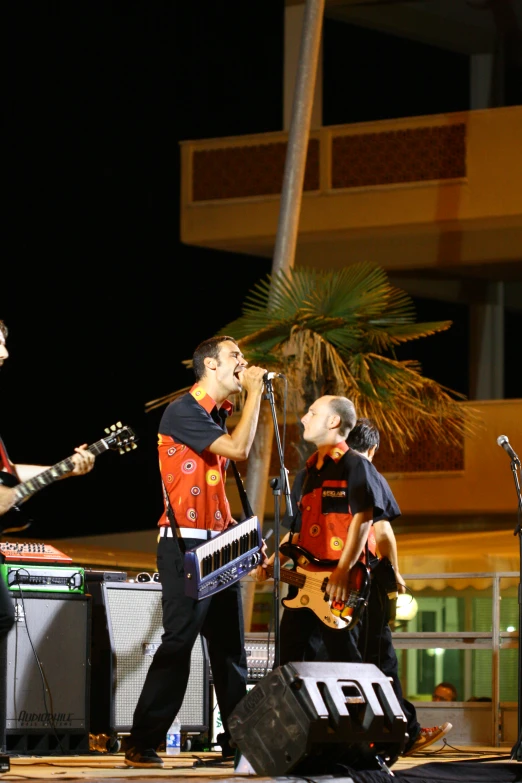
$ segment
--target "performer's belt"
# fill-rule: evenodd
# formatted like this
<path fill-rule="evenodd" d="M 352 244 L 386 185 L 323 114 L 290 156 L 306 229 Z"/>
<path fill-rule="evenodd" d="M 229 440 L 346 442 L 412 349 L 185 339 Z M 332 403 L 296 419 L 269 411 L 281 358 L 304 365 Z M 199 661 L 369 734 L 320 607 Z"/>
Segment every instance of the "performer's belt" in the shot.
<path fill-rule="evenodd" d="M 205 530 L 194 528 L 180 527 L 182 528 L 176 528 L 176 534 L 178 538 L 191 539 L 195 539 L 210 540 L 224 531 Z M 160 529 L 160 537 L 173 537 L 173 529 L 169 526 L 162 526 Z"/>

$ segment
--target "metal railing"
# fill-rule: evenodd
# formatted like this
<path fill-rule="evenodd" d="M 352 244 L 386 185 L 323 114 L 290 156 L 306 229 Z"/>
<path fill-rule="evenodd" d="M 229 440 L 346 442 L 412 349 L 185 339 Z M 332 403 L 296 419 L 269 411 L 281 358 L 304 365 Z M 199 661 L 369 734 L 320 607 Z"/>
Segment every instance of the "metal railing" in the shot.
<path fill-rule="evenodd" d="M 492 650 L 492 696 L 491 735 L 495 748 L 500 745 L 501 706 L 500 701 L 500 649 L 519 648 L 519 629 L 513 632 L 500 630 L 500 604 L 501 594 L 500 583 L 502 579 L 520 579 L 520 574 L 516 572 L 474 573 L 460 573 L 402 574 L 407 584 L 416 580 L 429 581 L 442 580 L 446 582 L 461 579 L 491 580 L 492 615 L 491 632 L 459 631 L 445 632 L 393 631 L 393 644 L 396 649 L 430 649 L 434 647 L 446 649 L 481 650 Z"/>

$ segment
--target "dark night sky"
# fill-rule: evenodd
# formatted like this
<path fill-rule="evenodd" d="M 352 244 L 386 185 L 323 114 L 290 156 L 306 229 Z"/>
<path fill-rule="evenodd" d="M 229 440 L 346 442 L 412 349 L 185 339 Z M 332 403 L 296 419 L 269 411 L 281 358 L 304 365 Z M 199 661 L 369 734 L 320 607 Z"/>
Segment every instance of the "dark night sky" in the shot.
<path fill-rule="evenodd" d="M 3 187 L 7 197 L 0 282 L 0 316 L 8 323 L 10 356 L 0 378 L 0 429 L 13 461 L 52 464 L 68 456 L 76 444 L 101 439 L 104 427 L 118 420 L 133 427 L 140 440 L 138 450 L 123 456 L 110 452 L 100 457 L 90 476 L 54 484 L 30 500 L 25 509 L 35 521 L 25 535 L 29 540 L 153 528 L 161 510 L 161 497 L 156 458 L 156 433 L 161 411 L 145 414 L 145 402 L 193 382 L 183 364 L 198 343 L 241 314 L 242 300 L 255 283 L 269 273 L 272 261 L 187 247 L 179 242 L 179 144 L 181 140 L 280 130 L 282 119 L 283 2 L 262 3 L 224 2 L 25 2 L 3 5 L 1 13 L 5 42 L 4 103 L 5 118 Z M 393 105 L 384 100 L 379 114 L 377 85 L 389 96 L 389 85 L 381 82 L 376 64 L 365 78 L 371 79 L 371 92 L 342 77 L 372 45 L 388 80 L 396 40 L 339 28 L 331 21 L 325 25 L 325 124 L 429 112 L 425 87 L 421 105 L 398 71 L 401 99 Z M 433 89 L 432 112 L 467 109 L 467 66 L 453 55 L 424 49 L 426 73 L 438 74 Z M 426 352 L 426 374 L 445 371 L 429 361 L 440 351 Z M 441 382 L 465 386 L 467 379 L 440 377 Z M 407 64 L 420 53 L 403 49 Z M 447 78 L 440 69 L 447 62 Z"/>

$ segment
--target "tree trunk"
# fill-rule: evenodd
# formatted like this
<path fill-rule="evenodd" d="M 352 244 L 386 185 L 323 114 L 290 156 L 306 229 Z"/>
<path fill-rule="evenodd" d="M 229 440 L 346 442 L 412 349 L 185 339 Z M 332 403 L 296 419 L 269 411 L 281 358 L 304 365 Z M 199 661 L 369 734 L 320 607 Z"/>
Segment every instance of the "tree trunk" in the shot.
<path fill-rule="evenodd" d="M 245 489 L 253 511 L 258 517 L 262 526 L 265 511 L 267 488 L 269 476 L 274 432 L 273 420 L 270 405 L 265 402 L 262 403 L 256 436 L 249 455 L 247 473 L 245 483 Z M 256 583 L 254 579 L 247 578 L 242 581 L 242 599 L 245 622 L 245 628 L 248 632 L 251 626 Z"/>
<path fill-rule="evenodd" d="M 322 32 L 325 0 L 306 0 L 300 51 L 285 164 L 279 216 L 272 267 L 272 275 L 288 271 L 294 264 L 303 187 L 318 61 Z M 263 523 L 274 431 L 271 412 L 268 407 L 260 417 L 255 440 L 249 456 L 246 489 L 253 509 Z M 244 582 L 243 603 L 246 630 L 250 630 L 256 582 Z"/>

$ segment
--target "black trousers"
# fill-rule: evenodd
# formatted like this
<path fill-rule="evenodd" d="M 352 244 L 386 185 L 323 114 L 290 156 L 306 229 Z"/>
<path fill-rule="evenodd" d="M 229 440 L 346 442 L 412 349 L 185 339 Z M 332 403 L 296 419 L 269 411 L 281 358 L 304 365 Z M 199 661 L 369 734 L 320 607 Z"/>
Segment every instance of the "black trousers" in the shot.
<path fill-rule="evenodd" d="M 282 616 L 280 630 L 280 664 L 309 660 L 322 661 L 335 661 L 359 664 L 362 660 L 357 643 L 358 630 L 356 625 L 353 630 L 341 629 L 333 630 L 325 625 L 312 610 L 306 608 L 298 609 L 291 609 L 285 608 Z"/>
<path fill-rule="evenodd" d="M 199 634 L 206 637 L 215 691 L 224 728 L 225 738 L 229 739 L 228 718 L 239 701 L 246 695 L 247 663 L 244 641 L 244 628 L 240 586 L 239 582 L 206 599 L 197 602 L 185 595 L 183 569 L 176 566 L 178 540 L 165 537 L 158 540 L 157 563 L 162 589 L 163 634 L 161 643 L 155 654 L 145 680 L 134 714 L 128 745 L 142 749 L 157 748 L 165 738 L 167 731 L 182 705 L 188 683 L 192 648 Z M 185 540 L 186 548 L 192 548 L 202 541 Z"/>
<path fill-rule="evenodd" d="M 370 663 L 376 665 L 387 677 L 391 678 L 392 687 L 406 718 L 409 739 L 405 747 L 406 751 L 420 733 L 421 727 L 418 721 L 414 705 L 404 698 L 398 672 L 398 661 L 393 642 L 392 633 L 387 620 L 389 613 L 389 599 L 386 593 L 376 582 L 372 582 L 367 606 L 359 624 L 359 649 L 364 663 Z"/>

